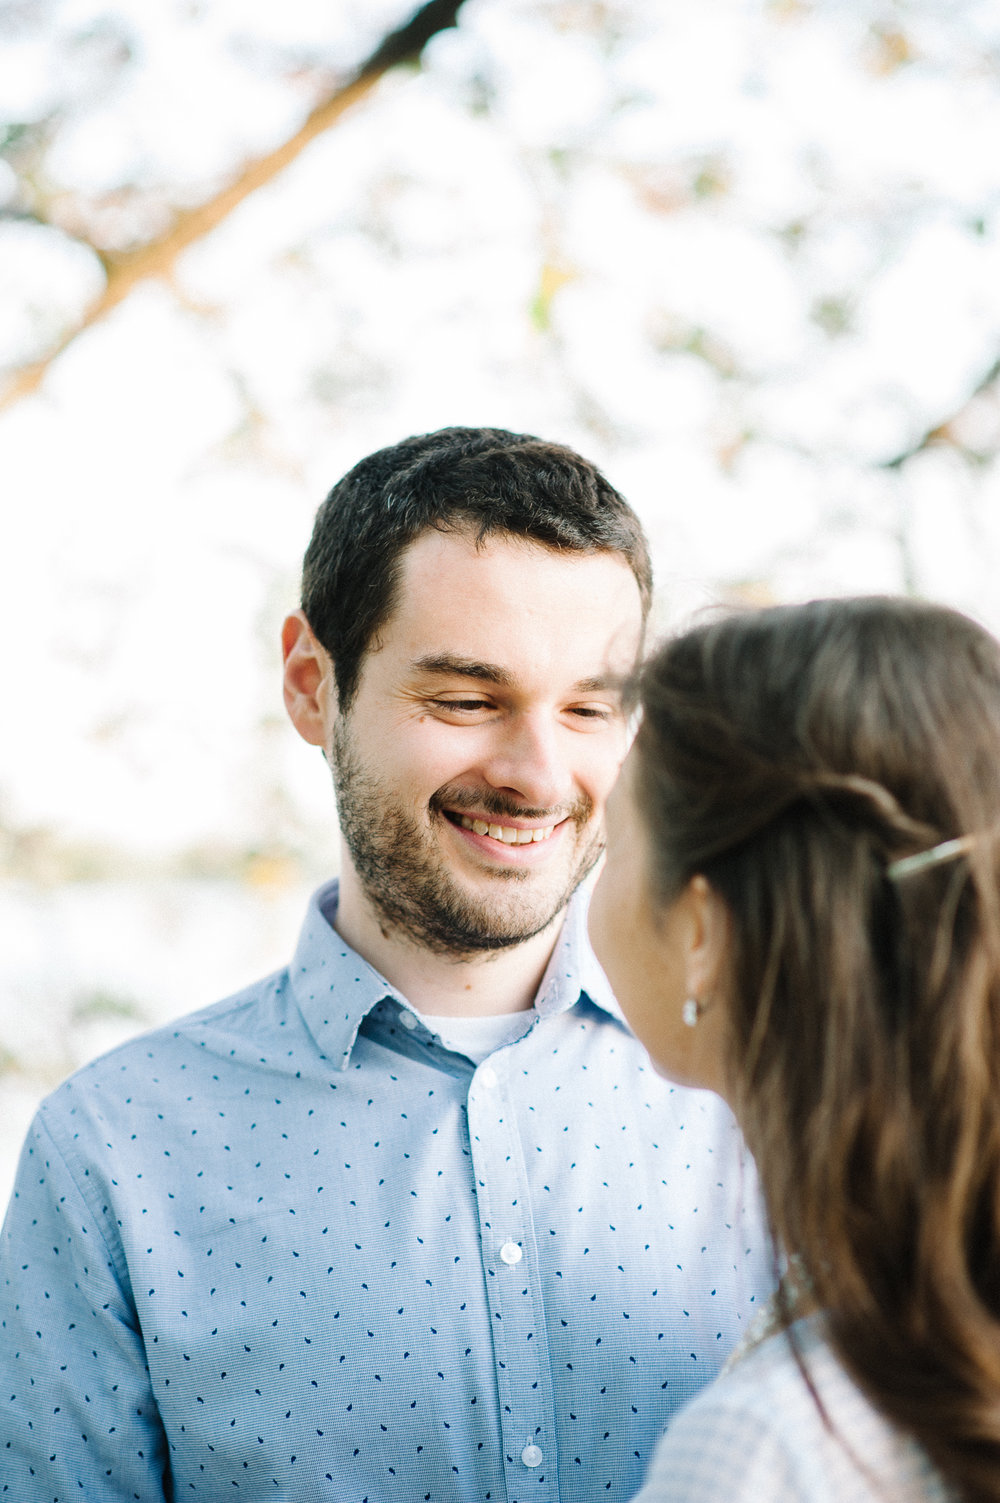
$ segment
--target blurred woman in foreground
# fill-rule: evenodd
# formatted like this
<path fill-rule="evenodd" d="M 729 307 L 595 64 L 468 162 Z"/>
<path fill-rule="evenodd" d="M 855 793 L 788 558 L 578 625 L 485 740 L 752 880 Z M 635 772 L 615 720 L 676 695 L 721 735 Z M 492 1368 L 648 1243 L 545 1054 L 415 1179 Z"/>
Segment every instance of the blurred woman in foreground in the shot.
<path fill-rule="evenodd" d="M 640 685 L 643 722 L 609 809 L 609 860 L 592 902 L 591 938 L 629 1020 L 664 1075 L 717 1091 L 732 1105 L 758 1163 L 778 1254 L 790 1264 L 775 1301 L 772 1328 L 675 1419 L 653 1460 L 640 1503 L 733 1503 L 1000 1500 L 1000 644 L 967 618 L 909 600 L 859 599 L 768 610 L 707 624 L 665 644 L 647 666 Z"/>

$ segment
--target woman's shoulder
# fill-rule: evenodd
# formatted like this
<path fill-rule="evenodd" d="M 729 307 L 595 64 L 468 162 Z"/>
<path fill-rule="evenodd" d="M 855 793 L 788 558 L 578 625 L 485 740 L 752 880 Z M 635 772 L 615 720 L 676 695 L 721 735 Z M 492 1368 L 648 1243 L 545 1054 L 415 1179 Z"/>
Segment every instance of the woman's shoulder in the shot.
<path fill-rule="evenodd" d="M 809 1317 L 752 1350 L 678 1414 L 658 1447 L 637 1503 L 707 1503 L 720 1499 L 758 1503 L 949 1503 L 950 1495 L 920 1448 L 886 1421 L 849 1377 L 826 1342 L 819 1317 Z"/>

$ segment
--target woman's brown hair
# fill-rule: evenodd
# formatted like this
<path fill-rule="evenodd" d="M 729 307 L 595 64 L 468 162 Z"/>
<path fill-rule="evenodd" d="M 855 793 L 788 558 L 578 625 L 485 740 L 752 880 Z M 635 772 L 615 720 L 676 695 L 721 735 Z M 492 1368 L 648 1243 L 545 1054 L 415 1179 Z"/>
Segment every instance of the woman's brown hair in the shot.
<path fill-rule="evenodd" d="M 1000 644 L 957 612 L 910 600 L 866 598 L 770 609 L 712 621 L 666 643 L 648 663 L 641 682 L 643 717 L 636 743 L 637 793 L 650 836 L 654 892 L 666 904 L 694 874 L 703 874 L 729 910 L 732 944 L 720 992 L 729 1016 L 729 1073 L 740 1120 L 758 1164 L 777 1246 L 800 1257 L 841 1362 L 882 1412 L 918 1440 L 962 1499 L 1000 1501 Z M 976 840 L 952 857 L 897 871 L 899 859 L 971 833 Z"/>

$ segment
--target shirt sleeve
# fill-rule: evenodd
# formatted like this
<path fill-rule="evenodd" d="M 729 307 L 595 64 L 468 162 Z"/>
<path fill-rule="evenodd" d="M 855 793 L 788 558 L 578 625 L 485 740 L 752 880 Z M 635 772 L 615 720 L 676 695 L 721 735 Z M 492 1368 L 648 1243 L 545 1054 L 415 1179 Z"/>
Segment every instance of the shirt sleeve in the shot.
<path fill-rule="evenodd" d="M 0 1289 L 2 1293 L 2 1339 L 0 1343 L 0 1469 L 9 1495 L 23 1503 L 57 1503 L 83 1497 L 90 1503 L 164 1503 L 169 1485 L 166 1439 L 151 1390 L 142 1336 L 120 1248 L 117 1263 L 101 1229 L 99 1211 L 80 1190 L 39 1114 L 26 1141 L 0 1243 Z"/>
<path fill-rule="evenodd" d="M 779 1434 L 760 1423 L 758 1415 L 716 1399 L 708 1389 L 703 1402 L 695 1401 L 676 1416 L 655 1450 L 644 1484 L 632 1503 L 754 1503 L 811 1503 L 816 1495 L 804 1489 Z"/>

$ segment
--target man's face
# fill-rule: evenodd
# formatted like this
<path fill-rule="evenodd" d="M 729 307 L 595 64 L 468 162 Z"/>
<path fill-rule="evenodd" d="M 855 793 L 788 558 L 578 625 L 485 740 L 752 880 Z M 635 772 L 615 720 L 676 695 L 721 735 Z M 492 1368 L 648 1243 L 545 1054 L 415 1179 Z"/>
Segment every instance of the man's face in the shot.
<path fill-rule="evenodd" d="M 364 659 L 358 690 L 347 714 L 334 716 L 328 751 L 334 765 L 341 827 L 349 859 L 342 881 L 373 914 L 382 930 L 456 958 L 520 943 L 548 927 L 598 858 L 603 844 L 603 807 L 626 749 L 627 736 L 615 684 L 633 665 L 642 631 L 639 590 L 627 562 L 618 555 L 560 553 L 517 538 L 495 537 L 478 548 L 468 535 L 427 531 L 405 553 L 395 611 Z"/>

